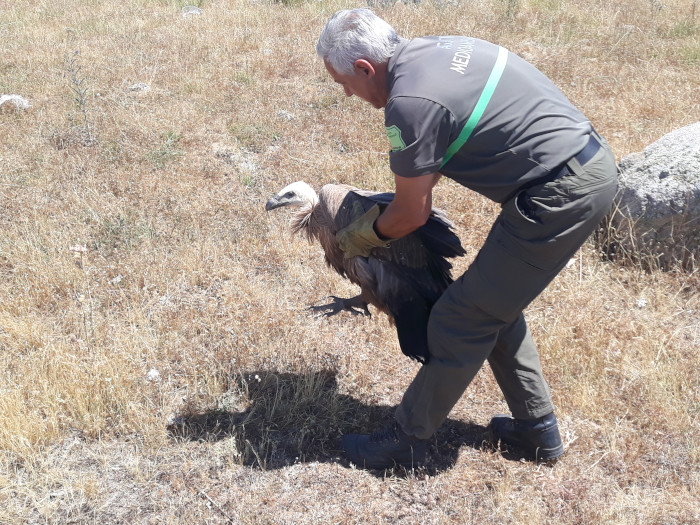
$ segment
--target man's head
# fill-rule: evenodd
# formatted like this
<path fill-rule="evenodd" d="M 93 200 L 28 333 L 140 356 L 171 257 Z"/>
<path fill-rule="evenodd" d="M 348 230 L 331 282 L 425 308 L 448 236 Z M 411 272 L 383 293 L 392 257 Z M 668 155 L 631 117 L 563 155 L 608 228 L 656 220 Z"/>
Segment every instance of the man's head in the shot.
<path fill-rule="evenodd" d="M 322 58 L 327 69 L 336 82 L 342 84 L 347 96 L 357 95 L 378 108 L 386 104 L 387 93 L 385 76 L 387 64 L 399 41 L 399 37 L 391 26 L 368 9 L 361 8 L 350 10 L 340 10 L 327 23 L 317 43 L 317 54 Z"/>

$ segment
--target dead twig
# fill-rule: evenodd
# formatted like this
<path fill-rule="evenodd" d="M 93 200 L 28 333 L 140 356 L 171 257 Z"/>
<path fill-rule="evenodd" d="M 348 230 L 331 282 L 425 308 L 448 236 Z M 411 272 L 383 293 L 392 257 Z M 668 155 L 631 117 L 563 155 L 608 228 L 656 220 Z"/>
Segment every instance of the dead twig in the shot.
<path fill-rule="evenodd" d="M 214 505 L 219 512 L 231 523 L 235 523 L 234 519 L 230 515 L 224 511 L 222 507 L 217 503 L 203 490 L 198 488 L 198 492 L 206 498 L 210 503 Z"/>

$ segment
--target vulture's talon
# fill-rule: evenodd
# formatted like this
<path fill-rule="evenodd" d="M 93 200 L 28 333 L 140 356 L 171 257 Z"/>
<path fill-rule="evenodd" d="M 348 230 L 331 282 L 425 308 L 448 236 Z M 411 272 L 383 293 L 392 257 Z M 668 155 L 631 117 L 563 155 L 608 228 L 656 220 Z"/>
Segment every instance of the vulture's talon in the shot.
<path fill-rule="evenodd" d="M 327 297 L 333 300 L 325 305 L 309 306 L 308 309 L 317 314 L 316 317 L 331 317 L 345 310 L 354 315 L 361 315 L 371 317 L 371 313 L 366 302 L 364 301 L 358 296 L 346 299 L 331 295 Z"/>

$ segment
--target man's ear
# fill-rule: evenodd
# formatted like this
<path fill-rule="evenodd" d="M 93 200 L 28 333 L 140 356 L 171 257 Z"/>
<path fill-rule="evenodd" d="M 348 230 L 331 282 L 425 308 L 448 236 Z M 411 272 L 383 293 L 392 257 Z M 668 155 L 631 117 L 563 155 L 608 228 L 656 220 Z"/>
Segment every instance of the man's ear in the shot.
<path fill-rule="evenodd" d="M 354 62 L 354 71 L 356 75 L 363 75 L 369 77 L 373 77 L 375 74 L 375 69 L 371 62 L 365 59 L 359 59 Z"/>

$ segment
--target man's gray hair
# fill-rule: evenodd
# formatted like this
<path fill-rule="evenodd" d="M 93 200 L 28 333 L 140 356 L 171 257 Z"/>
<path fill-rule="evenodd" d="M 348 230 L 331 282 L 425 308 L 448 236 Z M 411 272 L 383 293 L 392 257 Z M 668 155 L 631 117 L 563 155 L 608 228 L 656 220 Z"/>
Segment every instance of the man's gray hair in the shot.
<path fill-rule="evenodd" d="M 359 59 L 366 59 L 378 64 L 385 63 L 392 56 L 399 41 L 397 33 L 390 25 L 367 8 L 358 8 L 350 10 L 342 10 L 335 13 L 327 23 L 322 32 L 316 46 L 318 56 L 329 63 L 336 72 L 342 74 L 353 74 L 354 62 Z"/>

